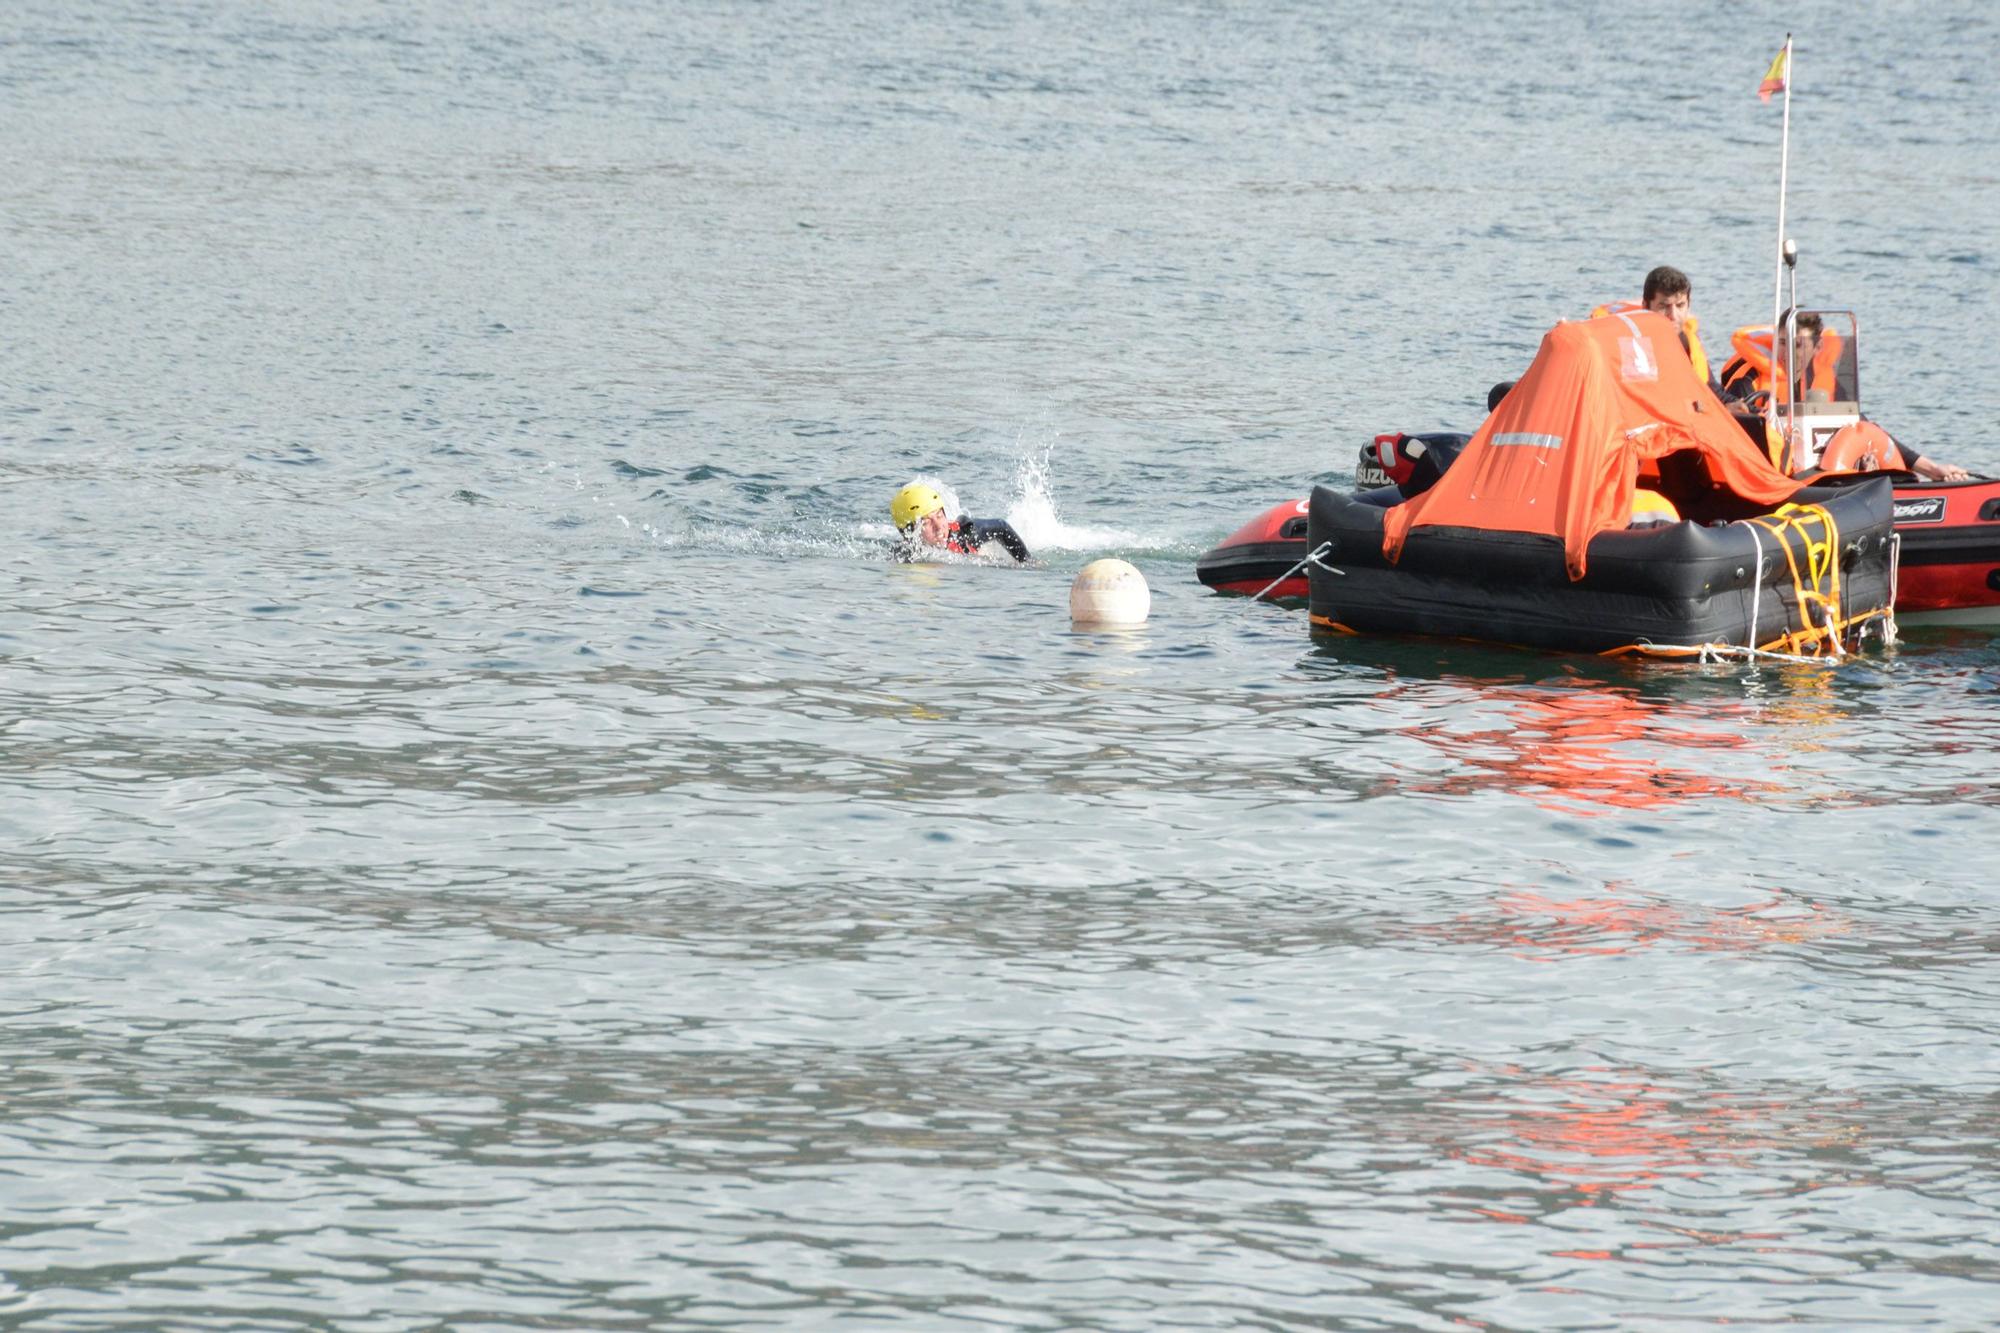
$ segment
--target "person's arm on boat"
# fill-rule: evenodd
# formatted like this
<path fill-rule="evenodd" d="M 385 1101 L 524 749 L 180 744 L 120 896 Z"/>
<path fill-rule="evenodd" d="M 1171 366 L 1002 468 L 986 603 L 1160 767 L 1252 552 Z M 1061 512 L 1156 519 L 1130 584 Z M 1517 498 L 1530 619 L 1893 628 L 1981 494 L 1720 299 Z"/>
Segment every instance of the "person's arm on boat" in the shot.
<path fill-rule="evenodd" d="M 1903 467 L 1925 479 L 1953 482 L 1969 480 L 1972 476 L 1965 468 L 1956 465 L 1938 462 L 1927 457 L 1903 443 L 1887 431 L 1882 431 L 1901 458 Z M 1880 423 L 1868 423 L 1879 427 Z"/>
<path fill-rule="evenodd" d="M 1909 456 L 1911 451 L 1904 449 L 1909 469 L 1925 479 L 1954 482 L 1969 480 L 1971 475 L 1965 468 L 1953 464 L 1937 462 L 1921 455 Z"/>

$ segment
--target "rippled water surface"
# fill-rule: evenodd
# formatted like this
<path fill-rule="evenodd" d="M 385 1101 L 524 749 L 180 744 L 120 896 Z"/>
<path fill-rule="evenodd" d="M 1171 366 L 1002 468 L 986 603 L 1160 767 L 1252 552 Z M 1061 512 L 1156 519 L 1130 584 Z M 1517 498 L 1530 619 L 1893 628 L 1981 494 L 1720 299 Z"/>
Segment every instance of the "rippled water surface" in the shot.
<path fill-rule="evenodd" d="M 1630 12 L 1558 5 L 1316 6 L 173 3 L 25 4 L 0 17 L 6 279 L 0 301 L 0 1324 L 17 1329 L 1276 1328 L 1982 1327 L 2000 1297 L 1996 640 L 1957 630 L 1827 667 L 1645 666 L 1440 644 L 1309 639 L 1301 610 L 1209 596 L 1193 558 L 1266 505 L 1348 472 L 1377 430 L 1467 428 L 1554 320 L 1627 295 L 1656 262 L 1688 269 L 1711 352 L 1770 310 L 1779 113 L 1753 91 L 1788 27 L 1799 35 L 1790 214 L 1805 301 L 1859 311 L 1868 410 L 1939 457 L 1998 472 L 2000 253 L 1995 20 L 1973 5 Z M 885 499 L 920 473 L 1021 529 L 1040 556 L 1030 569 L 888 563 Z M 1141 630 L 1072 630 L 1069 580 L 1102 554 L 1133 560 L 1154 592 Z"/>

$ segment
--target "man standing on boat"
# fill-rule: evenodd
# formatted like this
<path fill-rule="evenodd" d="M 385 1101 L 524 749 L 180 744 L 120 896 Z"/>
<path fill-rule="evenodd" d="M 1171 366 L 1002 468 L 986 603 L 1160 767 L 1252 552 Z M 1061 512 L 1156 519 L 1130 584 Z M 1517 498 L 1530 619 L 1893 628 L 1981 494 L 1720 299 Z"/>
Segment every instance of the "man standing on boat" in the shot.
<path fill-rule="evenodd" d="M 1650 271 L 1644 281 L 1641 299 L 1637 302 L 1627 301 L 1600 305 L 1591 312 L 1593 318 L 1643 309 L 1662 315 L 1674 325 L 1699 379 L 1715 387 L 1706 356 L 1699 339 L 1699 321 L 1691 312 L 1691 281 L 1683 271 L 1669 265 L 1661 265 Z"/>

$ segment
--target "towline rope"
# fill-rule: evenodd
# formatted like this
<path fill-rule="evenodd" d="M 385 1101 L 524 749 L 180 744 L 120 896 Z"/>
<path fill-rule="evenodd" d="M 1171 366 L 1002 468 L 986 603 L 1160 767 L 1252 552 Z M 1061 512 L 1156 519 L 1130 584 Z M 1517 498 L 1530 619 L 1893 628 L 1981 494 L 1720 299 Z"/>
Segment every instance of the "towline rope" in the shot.
<path fill-rule="evenodd" d="M 1720 642 L 1684 645 L 1646 642 L 1608 651 L 1603 656 L 1616 656 L 1635 652 L 1648 655 L 1694 658 L 1702 663 L 1771 661 L 1803 665 L 1824 665 L 1837 659 L 1828 653 L 1802 654 Z M 1885 645 L 1897 642 L 1893 616 L 1887 612 L 1861 620 L 1859 633 L 1864 635 L 1870 624 L 1879 622 Z"/>
<path fill-rule="evenodd" d="M 1333 544 L 1329 539 L 1313 550 L 1304 558 L 1252 597 L 1251 601 L 1260 600 L 1287 579 L 1298 573 L 1310 564 L 1333 574 L 1344 576 L 1344 571 L 1326 565 L 1318 558 L 1331 550 Z"/>

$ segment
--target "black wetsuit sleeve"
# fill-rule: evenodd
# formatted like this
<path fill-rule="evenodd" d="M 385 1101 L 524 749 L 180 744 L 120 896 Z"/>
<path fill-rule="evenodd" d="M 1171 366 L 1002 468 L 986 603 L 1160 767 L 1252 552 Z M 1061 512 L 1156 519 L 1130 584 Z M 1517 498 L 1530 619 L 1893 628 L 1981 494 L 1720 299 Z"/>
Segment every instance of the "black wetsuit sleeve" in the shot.
<path fill-rule="evenodd" d="M 1024 541 L 1006 520 L 990 519 L 983 520 L 967 518 L 961 521 L 961 529 L 970 535 L 969 545 L 975 550 L 987 541 L 999 541 L 1017 562 L 1026 563 L 1031 557 Z"/>

